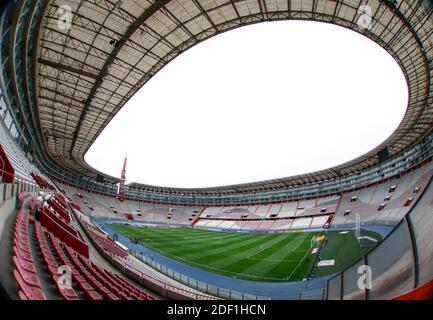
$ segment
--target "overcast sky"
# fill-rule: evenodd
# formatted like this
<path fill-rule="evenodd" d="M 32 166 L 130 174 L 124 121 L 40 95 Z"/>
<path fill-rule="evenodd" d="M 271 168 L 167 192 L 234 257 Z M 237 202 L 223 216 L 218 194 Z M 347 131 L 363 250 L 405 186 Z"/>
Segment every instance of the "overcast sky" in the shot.
<path fill-rule="evenodd" d="M 407 104 L 407 86 L 403 75 L 397 64 L 387 52 L 367 38 L 344 28 L 317 22 L 287 21 L 262 23 L 237 29 L 217 36 L 197 45 L 179 56 L 165 67 L 137 92 L 100 135 L 85 157 L 89 164 L 102 172 L 119 177 L 125 154 L 128 153 L 127 182 L 138 182 L 155 185 L 177 187 L 209 187 L 279 178 L 319 170 L 343 163 L 363 154 L 380 144 L 397 128 L 405 113 Z"/>

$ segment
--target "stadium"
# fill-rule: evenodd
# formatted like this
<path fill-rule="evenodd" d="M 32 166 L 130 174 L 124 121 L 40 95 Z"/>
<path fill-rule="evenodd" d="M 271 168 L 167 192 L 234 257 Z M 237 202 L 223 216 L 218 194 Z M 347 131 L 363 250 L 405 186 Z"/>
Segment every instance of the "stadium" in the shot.
<path fill-rule="evenodd" d="M 394 300 L 429 300 L 433 298 L 433 130 L 433 3 L 427 0 L 157 0 L 10 0 L 1 2 L 0 21 L 0 165 L 0 296 L 14 300 Z M 92 167 L 83 157 L 123 106 L 156 74 L 178 56 L 198 44 L 225 32 L 257 23 L 286 20 L 303 20 L 335 25 L 362 35 L 382 47 L 398 64 L 407 83 L 408 101 L 405 114 L 397 129 L 384 141 L 366 154 L 334 167 L 304 174 L 256 182 L 204 188 L 183 188 L 126 182 L 127 157 L 119 177 L 109 175 Z"/>

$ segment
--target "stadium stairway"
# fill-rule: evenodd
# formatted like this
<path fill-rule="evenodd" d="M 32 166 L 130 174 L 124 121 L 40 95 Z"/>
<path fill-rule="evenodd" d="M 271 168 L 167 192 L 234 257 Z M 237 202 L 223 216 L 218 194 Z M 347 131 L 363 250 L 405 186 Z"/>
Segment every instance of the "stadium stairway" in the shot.
<path fill-rule="evenodd" d="M 41 256 L 44 261 L 48 271 L 52 270 L 55 272 L 50 272 L 52 280 L 57 283 L 59 277 L 54 269 L 63 264 L 62 263 L 61 259 L 55 254 L 55 250 L 52 244 L 48 242 L 44 234 L 40 224 L 35 224 L 36 234 L 38 245 L 38 249 Z M 74 298 L 83 299 L 87 299 L 84 293 L 80 291 L 78 285 L 75 283 L 71 283 L 72 287 L 72 290 L 64 292 L 60 292 L 61 294 L 63 293 L 64 299 L 76 299 Z"/>
<path fill-rule="evenodd" d="M 36 227 L 39 227 L 39 224 L 31 223 L 29 227 L 30 246 L 33 253 L 33 259 L 35 267 L 41 283 L 41 289 L 45 294 L 48 300 L 60 300 L 61 296 L 57 292 L 57 287 L 52 280 L 54 280 L 46 271 L 46 263 L 43 259 L 41 248 L 36 238 Z"/>

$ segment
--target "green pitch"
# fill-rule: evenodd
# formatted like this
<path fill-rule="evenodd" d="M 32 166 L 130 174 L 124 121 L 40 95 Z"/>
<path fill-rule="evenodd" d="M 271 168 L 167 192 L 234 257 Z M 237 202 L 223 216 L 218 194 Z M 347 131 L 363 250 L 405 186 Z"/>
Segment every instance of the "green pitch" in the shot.
<path fill-rule="evenodd" d="M 320 256 L 320 260 L 334 260 L 336 265 L 318 267 L 313 277 L 316 278 L 343 270 L 350 266 L 374 248 L 382 239 L 381 234 L 371 231 L 361 229 L 360 236 L 367 236 L 377 240 L 377 242 L 359 241 L 356 238 L 354 230 L 338 231 L 333 231 L 327 232 L 326 240 L 322 245 Z"/>
<path fill-rule="evenodd" d="M 316 243 L 311 239 L 320 234 L 316 232 L 303 232 L 280 234 L 250 234 L 218 232 L 197 229 L 175 228 L 167 228 L 135 227 L 123 225 L 109 225 L 112 229 L 130 238 L 141 239 L 141 244 L 161 254 L 197 268 L 235 278 L 256 281 L 297 281 L 302 280 L 308 275 L 317 254 L 309 254 L 311 246 L 316 247 L 321 243 Z"/>

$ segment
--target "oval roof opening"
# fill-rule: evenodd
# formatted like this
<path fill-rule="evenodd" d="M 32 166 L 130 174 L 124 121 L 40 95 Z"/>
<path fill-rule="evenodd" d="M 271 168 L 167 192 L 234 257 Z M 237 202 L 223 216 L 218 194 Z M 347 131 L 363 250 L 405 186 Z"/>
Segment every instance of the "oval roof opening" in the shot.
<path fill-rule="evenodd" d="M 284 21 L 254 24 L 227 32 L 200 43 L 176 58 L 159 72 L 132 97 L 104 130 L 86 154 L 85 159 L 92 167 L 111 175 L 119 177 L 125 154 L 128 153 L 127 181 L 170 187 L 209 187 L 260 181 L 311 172 L 341 164 L 364 154 L 383 142 L 399 125 L 406 111 L 408 97 L 406 80 L 399 66 L 385 50 L 364 36 L 340 27 L 324 23 L 301 21 Z"/>

